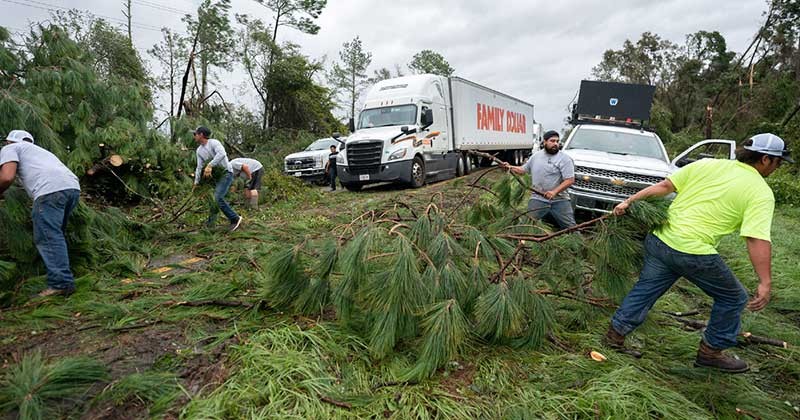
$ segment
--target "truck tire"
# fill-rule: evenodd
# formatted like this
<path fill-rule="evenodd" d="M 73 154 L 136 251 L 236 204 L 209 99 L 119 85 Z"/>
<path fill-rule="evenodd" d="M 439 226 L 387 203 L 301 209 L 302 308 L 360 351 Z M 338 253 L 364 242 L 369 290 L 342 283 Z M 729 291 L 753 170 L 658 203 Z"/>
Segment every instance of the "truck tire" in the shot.
<path fill-rule="evenodd" d="M 420 157 L 416 156 L 412 161 L 410 177 L 410 186 L 413 188 L 418 188 L 424 185 L 425 181 L 425 168 L 424 163 Z"/>
<path fill-rule="evenodd" d="M 461 158 L 463 160 L 464 166 L 464 174 L 467 175 L 471 173 L 473 168 L 472 159 L 471 155 L 464 153 Z"/>
<path fill-rule="evenodd" d="M 363 187 L 363 185 L 361 184 L 352 184 L 348 183 L 346 184 L 342 184 L 346 190 L 354 192 L 360 191 Z"/>
<path fill-rule="evenodd" d="M 456 171 L 455 176 L 457 177 L 461 177 L 465 175 L 466 174 L 465 169 L 465 164 L 464 159 L 462 155 L 459 155 L 457 159 L 456 166 Z"/>

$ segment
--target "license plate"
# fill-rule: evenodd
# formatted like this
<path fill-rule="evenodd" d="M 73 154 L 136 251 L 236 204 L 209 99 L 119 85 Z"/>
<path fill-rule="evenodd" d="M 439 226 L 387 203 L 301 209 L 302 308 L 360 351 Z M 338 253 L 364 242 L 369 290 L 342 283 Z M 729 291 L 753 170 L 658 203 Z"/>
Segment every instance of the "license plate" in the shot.
<path fill-rule="evenodd" d="M 302 175 L 302 173 L 301 172 L 297 172 L 293 174 L 296 177 L 301 177 Z"/>
<path fill-rule="evenodd" d="M 363 175 L 359 175 L 359 180 L 362 181 L 367 181 L 371 178 L 369 178 L 369 174 L 361 174 Z"/>

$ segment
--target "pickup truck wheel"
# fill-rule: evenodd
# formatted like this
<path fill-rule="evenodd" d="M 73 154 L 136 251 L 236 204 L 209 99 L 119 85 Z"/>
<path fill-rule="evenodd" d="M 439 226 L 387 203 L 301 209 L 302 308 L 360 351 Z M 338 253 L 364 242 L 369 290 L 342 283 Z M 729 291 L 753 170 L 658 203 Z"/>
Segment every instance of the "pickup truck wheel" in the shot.
<path fill-rule="evenodd" d="M 465 163 L 463 158 L 460 154 L 457 158 L 456 167 L 456 177 L 461 177 L 465 175 Z"/>
<path fill-rule="evenodd" d="M 347 189 L 349 191 L 354 191 L 352 192 L 360 191 L 363 187 L 363 185 L 361 184 L 351 184 L 347 183 L 349 184 L 342 184 L 346 190 Z"/>
<path fill-rule="evenodd" d="M 413 159 L 411 167 L 411 182 L 410 184 L 412 188 L 418 188 L 424 185 L 425 177 L 425 172 L 424 163 L 421 158 L 418 156 Z"/>

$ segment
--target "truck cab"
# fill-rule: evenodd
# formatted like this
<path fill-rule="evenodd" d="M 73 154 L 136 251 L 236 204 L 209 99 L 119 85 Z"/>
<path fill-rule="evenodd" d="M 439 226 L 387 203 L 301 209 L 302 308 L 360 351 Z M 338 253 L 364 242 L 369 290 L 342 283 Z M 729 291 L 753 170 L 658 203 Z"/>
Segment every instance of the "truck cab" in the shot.
<path fill-rule="evenodd" d="M 423 185 L 425 181 L 438 176 L 451 177 L 457 155 L 451 153 L 451 143 L 447 102 L 445 98 L 449 96 L 447 78 L 433 75 L 416 75 L 381 81 L 374 85 L 366 97 L 362 111 L 351 125 L 352 134 L 347 138 L 346 153 L 340 153 L 337 161 L 339 180 L 348 190 L 357 190 L 369 183 L 398 181 L 416 187 Z"/>
<path fill-rule="evenodd" d="M 564 143 L 563 150 L 573 159 L 575 166 L 575 181 L 569 191 L 574 208 L 596 212 L 610 212 L 615 205 L 644 188 L 659 182 L 680 167 L 699 159 L 708 158 L 735 159 L 735 141 L 719 139 L 699 141 L 671 161 L 659 136 L 647 128 L 654 89 L 650 86 L 603 82 L 582 81 L 578 103 L 573 110 L 572 121 L 573 127 Z"/>

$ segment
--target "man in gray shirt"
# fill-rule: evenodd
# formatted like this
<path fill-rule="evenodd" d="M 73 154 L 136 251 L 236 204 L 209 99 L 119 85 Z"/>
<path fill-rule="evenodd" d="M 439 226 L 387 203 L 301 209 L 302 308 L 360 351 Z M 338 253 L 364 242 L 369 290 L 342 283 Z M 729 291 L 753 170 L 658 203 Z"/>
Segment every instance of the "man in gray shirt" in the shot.
<path fill-rule="evenodd" d="M 201 175 L 205 178 L 211 178 L 213 167 L 220 167 L 225 171 L 216 181 L 214 196 L 214 203 L 211 203 L 207 226 L 212 227 L 220 209 L 230 221 L 229 231 L 235 231 L 240 226 L 242 219 L 230 206 L 225 199 L 233 180 L 233 171 L 225 150 L 221 142 L 215 139 L 210 139 L 211 131 L 206 127 L 200 126 L 193 133 L 195 142 L 199 145 L 196 150 L 197 164 L 195 174 L 194 187 L 200 183 Z"/>
<path fill-rule="evenodd" d="M 38 296 L 69 295 L 75 291 L 75 281 L 70 268 L 67 244 L 65 237 L 67 222 L 71 213 L 78 204 L 80 193 L 78 178 L 52 153 L 34 144 L 33 136 L 28 132 L 20 130 L 13 130 L 8 135 L 0 152 L 0 195 L 6 191 L 17 177 L 24 188 L 33 201 L 32 217 L 34 242 L 47 270 L 47 288 Z"/>
<path fill-rule="evenodd" d="M 234 177 L 240 176 L 248 180 L 248 181 L 245 191 L 245 198 L 249 200 L 249 208 L 256 208 L 258 205 L 258 191 L 261 186 L 261 181 L 263 174 L 263 165 L 257 160 L 249 158 L 237 158 L 230 161 L 231 166 L 233 170 Z"/>
<path fill-rule="evenodd" d="M 576 225 L 574 215 L 569 196 L 566 191 L 574 182 L 574 164 L 572 158 L 560 151 L 559 142 L 559 134 L 552 130 L 545 133 L 543 148 L 534 154 L 522 167 L 505 164 L 505 168 L 517 174 L 531 173 L 532 188 L 543 193 L 543 195 L 533 193 L 528 205 L 528 211 L 530 216 L 535 219 L 541 219 L 549 215 L 555 220 L 560 228 L 564 229 Z"/>

